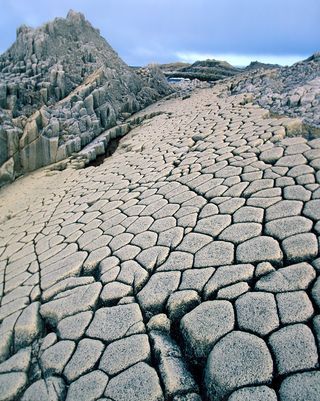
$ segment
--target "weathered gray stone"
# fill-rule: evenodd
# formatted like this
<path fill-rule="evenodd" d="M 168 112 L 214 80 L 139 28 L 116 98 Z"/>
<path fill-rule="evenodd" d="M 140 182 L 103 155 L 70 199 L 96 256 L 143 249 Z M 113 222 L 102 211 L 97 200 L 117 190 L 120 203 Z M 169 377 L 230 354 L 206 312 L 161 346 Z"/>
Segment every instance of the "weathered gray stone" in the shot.
<path fill-rule="evenodd" d="M 198 305 L 200 304 L 201 300 L 197 292 L 193 290 L 184 290 L 180 291 L 176 291 L 170 295 L 167 304 L 167 309 L 169 318 L 174 321 L 179 320 L 187 313 Z"/>
<path fill-rule="evenodd" d="M 65 339 L 72 340 L 76 340 L 80 339 L 83 335 L 91 320 L 93 316 L 93 311 L 87 311 L 83 312 L 65 318 L 61 320 L 58 324 L 57 328 L 57 332 L 60 338 Z"/>
<path fill-rule="evenodd" d="M 53 325 L 57 325 L 63 318 L 92 309 L 96 304 L 102 287 L 101 283 L 95 283 L 86 285 L 62 292 L 51 301 L 41 306 L 39 313 Z"/>
<path fill-rule="evenodd" d="M 308 260 L 316 257 L 318 253 L 318 246 L 317 237 L 312 233 L 304 233 L 302 234 L 298 234 L 291 237 L 285 239 L 282 243 L 282 247 L 288 261 L 291 262 L 298 262 Z"/>
<path fill-rule="evenodd" d="M 226 264 L 232 264 L 234 260 L 234 246 L 232 243 L 223 241 L 215 241 L 210 243 L 198 251 L 195 256 L 194 267 L 211 267 L 220 266 Z"/>
<path fill-rule="evenodd" d="M 182 318 L 180 324 L 180 328 L 183 338 L 187 355 L 191 358 L 195 358 L 203 362 L 208 355 L 214 344 L 225 334 L 232 330 L 234 326 L 234 311 L 231 303 L 227 301 L 207 301 L 198 306 Z"/>
<path fill-rule="evenodd" d="M 65 385 L 62 379 L 57 377 L 47 377 L 49 378 L 39 380 L 35 382 L 29 387 L 27 389 L 24 393 L 20 401 L 35 401 L 33 400 L 42 401 L 62 401 L 65 396 Z"/>
<path fill-rule="evenodd" d="M 232 300 L 237 298 L 241 295 L 245 293 L 250 290 L 250 289 L 249 285 L 245 282 L 238 282 L 240 283 L 233 284 L 229 286 L 223 288 L 218 291 L 217 294 L 216 299 L 221 299 Z"/>
<path fill-rule="evenodd" d="M 200 233 L 210 235 L 214 237 L 220 234 L 225 228 L 231 224 L 231 216 L 226 214 L 222 214 L 224 215 L 217 215 L 201 219 L 197 224 L 194 230 Z"/>
<path fill-rule="evenodd" d="M 39 335 L 42 328 L 42 322 L 39 314 L 40 302 L 33 302 L 26 308 L 24 310 L 17 320 L 14 330 L 14 337 L 15 348 L 19 349 L 28 345 L 32 343 L 37 336 Z"/>
<path fill-rule="evenodd" d="M 102 353 L 104 348 L 104 344 L 98 340 L 89 339 L 83 338 L 78 344 L 76 349 L 71 358 L 68 362 L 64 369 L 63 374 L 70 383 L 85 373 L 89 371 L 93 368 L 100 357 Z"/>
<path fill-rule="evenodd" d="M 238 244 L 243 242 L 249 239 L 260 235 L 262 231 L 262 225 L 257 223 L 251 223 L 242 223 L 232 224 L 228 227 L 219 235 L 219 239 L 232 242 Z"/>
<path fill-rule="evenodd" d="M 99 370 L 94 370 L 94 371 L 83 376 L 82 376 L 71 384 L 68 390 L 67 394 L 66 401 L 94 401 L 98 399 L 103 393 L 107 385 L 108 381 L 108 376 L 104 373 Z"/>
<path fill-rule="evenodd" d="M 304 217 L 300 216 L 293 216 L 291 217 L 287 217 L 273 220 L 265 224 L 264 230 L 267 235 L 274 237 L 280 240 L 282 240 L 293 235 L 308 232 L 312 229 L 312 225 L 313 225 L 312 221 Z"/>
<path fill-rule="evenodd" d="M 250 239 L 241 244 L 237 246 L 236 254 L 237 262 L 242 263 L 254 263 L 258 262 L 267 261 L 277 263 L 281 262 L 283 257 L 282 252 L 278 243 L 274 238 L 266 236 L 260 236 L 255 238 Z"/>
<path fill-rule="evenodd" d="M 312 280 L 315 278 L 315 269 L 309 264 L 305 262 L 285 267 L 277 270 L 266 275 L 259 279 L 259 280 L 256 284 L 256 289 L 264 291 L 274 292 L 275 293 L 279 292 L 292 291 L 303 290 L 307 289 Z"/>
<path fill-rule="evenodd" d="M 115 401 L 163 401 L 164 399 L 157 374 L 155 370 L 143 362 L 140 362 L 110 380 L 110 381 L 105 392 L 105 396 L 110 398 Z"/>
<path fill-rule="evenodd" d="M 68 340 L 63 340 L 65 341 L 60 341 L 45 350 L 42 354 L 40 359 L 40 363 L 43 371 L 47 376 L 56 374 L 60 375 L 71 356 L 75 348 L 75 342 Z"/>
<path fill-rule="evenodd" d="M 8 372 L 17 372 L 22 371 L 26 372 L 28 371 L 31 360 L 31 349 L 32 348 L 28 347 L 21 350 L 14 355 L 10 358 L 0 364 L 0 374 Z"/>
<path fill-rule="evenodd" d="M 278 399 L 276 394 L 274 390 L 266 386 L 258 386 L 256 387 L 245 387 L 234 392 L 231 395 L 228 399 L 228 401 L 277 401 Z"/>
<path fill-rule="evenodd" d="M 27 377 L 26 373 L 22 372 L 14 372 L 10 373 L 4 373 L 0 375 L 0 388 L 1 400 L 6 401 L 13 401 L 17 399 L 19 395 L 25 387 L 27 383 Z"/>
<path fill-rule="evenodd" d="M 283 328 L 273 333 L 269 338 L 269 343 L 275 358 L 277 371 L 279 375 L 285 375 L 302 370 L 314 368 L 318 366 L 318 355 L 314 337 L 308 326 L 301 324 L 295 324 Z"/>
<path fill-rule="evenodd" d="M 140 335 L 135 335 L 122 339 L 116 341 L 108 345 L 99 363 L 99 369 L 105 372 L 109 375 L 113 376 L 135 364 L 142 361 L 149 362 L 151 357 L 150 352 L 150 347 L 147 334 L 142 334 Z"/>
<path fill-rule="evenodd" d="M 193 289 L 199 292 L 203 290 L 202 289 L 214 272 L 216 270 L 212 267 L 208 267 L 208 268 L 197 269 L 193 269 L 189 270 L 183 272 L 182 277 L 182 279 L 179 288 L 180 290 L 189 289 Z"/>
<path fill-rule="evenodd" d="M 133 334 L 143 333 L 145 329 L 144 328 L 143 319 L 139 305 L 135 303 L 136 304 L 132 304 L 110 307 L 102 308 L 96 311 L 93 320 L 85 333 L 90 337 L 101 339 L 107 343 L 121 338 Z"/>
<path fill-rule="evenodd" d="M 100 298 L 104 305 L 110 306 L 115 304 L 118 300 L 133 293 L 132 288 L 132 287 L 126 284 L 119 282 L 113 281 L 115 282 L 108 283 L 105 285 L 100 295 Z"/>
<path fill-rule="evenodd" d="M 293 323 L 304 322 L 308 320 L 313 316 L 314 310 L 311 302 L 306 292 L 302 291 L 296 291 L 292 292 L 278 293 L 276 297 L 279 313 L 280 320 L 282 324 L 289 324 Z"/>
<path fill-rule="evenodd" d="M 277 307 L 274 295 L 269 293 L 257 292 L 251 292 L 243 295 L 236 300 L 235 305 L 238 325 L 241 330 L 252 332 L 262 336 L 269 334 L 272 331 L 279 327 L 279 320 L 277 312 Z"/>
<path fill-rule="evenodd" d="M 295 374 L 291 376 L 284 379 L 280 387 L 279 391 L 280 401 L 318 401 L 320 392 L 320 371 L 315 371 L 313 372 L 307 372 Z"/>
<path fill-rule="evenodd" d="M 152 316 L 147 324 L 147 327 L 148 331 L 155 330 L 167 332 L 170 332 L 171 322 L 167 315 L 163 313 Z"/>
<path fill-rule="evenodd" d="M 312 288 L 312 290 L 311 294 L 314 301 L 318 307 L 319 309 L 320 307 L 320 278 L 318 278 Z"/>
<path fill-rule="evenodd" d="M 208 396 L 211 401 L 221 401 L 233 391 L 242 386 L 251 385 L 267 384 L 271 382 L 273 369 L 273 362 L 269 351 L 264 341 L 258 337 L 251 334 L 238 331 L 234 331 L 228 334 L 215 345 L 208 358 L 205 370 L 205 383 Z"/>
<path fill-rule="evenodd" d="M 238 282 L 245 281 L 249 281 L 253 276 L 254 270 L 254 266 L 250 264 L 240 264 L 238 265 L 222 266 L 218 268 L 207 283 L 204 288 L 204 295 L 205 299 L 211 298 L 215 295 L 216 291 L 222 288 Z"/>
<path fill-rule="evenodd" d="M 161 312 L 169 296 L 173 292 L 178 288 L 180 280 L 181 272 L 160 272 L 152 275 L 150 279 L 143 289 L 138 293 L 137 297 L 140 304 L 142 308 L 151 312 L 155 314 Z"/>

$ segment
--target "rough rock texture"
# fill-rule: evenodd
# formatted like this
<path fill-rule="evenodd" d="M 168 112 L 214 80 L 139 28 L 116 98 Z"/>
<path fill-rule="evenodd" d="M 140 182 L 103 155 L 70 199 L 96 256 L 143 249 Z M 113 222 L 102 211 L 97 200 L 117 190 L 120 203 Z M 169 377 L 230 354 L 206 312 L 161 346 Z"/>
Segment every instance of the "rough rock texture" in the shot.
<path fill-rule="evenodd" d="M 230 95 L 227 82 L 159 102 L 136 114 L 137 120 L 147 113 L 155 117 L 128 132 L 112 155 L 86 168 L 55 171 L 44 169 L 25 176 L 0 190 L 0 399 L 20 401 L 48 400 L 59 401 L 254 401 L 319 401 L 320 288 L 319 227 L 320 173 L 320 139 L 287 136 L 283 119 L 272 118 L 268 111 L 248 102 L 247 95 Z M 65 20 L 58 20 L 53 25 L 66 24 Z"/>
<path fill-rule="evenodd" d="M 228 84 L 232 93 L 251 93 L 255 101 L 261 106 L 269 109 L 273 112 L 282 115 L 287 115 L 291 117 L 298 117 L 304 122 L 311 125 L 308 132 L 307 128 L 303 126 L 299 120 L 288 122 L 286 129 L 289 133 L 296 134 L 319 134 L 320 124 L 320 53 L 315 53 L 314 55 L 305 60 L 288 67 L 254 70 L 231 79 Z"/>
<path fill-rule="evenodd" d="M 18 29 L 16 42 L 0 58 L 0 185 L 4 184 L 13 180 L 15 176 L 61 160 L 82 148 L 102 132 L 116 124 L 117 120 L 123 120 L 140 109 L 171 92 L 160 71 L 153 67 L 144 70 L 134 71 L 127 66 L 100 35 L 98 30 L 94 29 L 82 14 L 70 11 L 66 19 L 58 18 L 36 29 L 23 26 Z"/>

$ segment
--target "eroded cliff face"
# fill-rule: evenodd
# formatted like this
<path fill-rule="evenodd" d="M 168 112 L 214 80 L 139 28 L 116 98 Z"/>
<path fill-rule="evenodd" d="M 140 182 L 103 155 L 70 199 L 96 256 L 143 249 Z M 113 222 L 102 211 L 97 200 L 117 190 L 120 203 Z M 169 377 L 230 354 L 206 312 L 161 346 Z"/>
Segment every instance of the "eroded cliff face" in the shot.
<path fill-rule="evenodd" d="M 144 107 L 172 91 L 161 73 L 155 68 L 134 71 L 127 66 L 99 33 L 85 18 L 82 14 L 70 11 L 66 18 L 58 18 L 36 29 L 23 26 L 18 29 L 16 42 L 0 58 L 0 185 L 13 180 L 17 175 L 63 159 L 72 153 L 79 150 L 102 132 Z"/>

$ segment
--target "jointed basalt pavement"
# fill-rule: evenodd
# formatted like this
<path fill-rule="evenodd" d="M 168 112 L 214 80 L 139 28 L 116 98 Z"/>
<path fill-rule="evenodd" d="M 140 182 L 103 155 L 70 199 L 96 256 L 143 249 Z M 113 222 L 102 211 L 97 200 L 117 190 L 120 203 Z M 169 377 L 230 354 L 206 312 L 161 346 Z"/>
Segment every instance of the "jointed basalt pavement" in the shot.
<path fill-rule="evenodd" d="M 80 170 L 69 169 L 55 175 L 55 188 L 28 205 L 26 209 L 0 225 L 0 296 L 0 400 L 135 401 L 223 401 L 320 401 L 319 349 L 320 345 L 320 261 L 318 257 L 320 205 L 320 140 L 285 136 L 288 119 L 271 119 L 266 111 L 245 101 L 245 95 L 227 96 L 222 85 L 193 93 L 188 99 L 171 99 L 149 108 L 163 113 L 137 127 L 123 138 L 117 151 L 101 165 Z"/>

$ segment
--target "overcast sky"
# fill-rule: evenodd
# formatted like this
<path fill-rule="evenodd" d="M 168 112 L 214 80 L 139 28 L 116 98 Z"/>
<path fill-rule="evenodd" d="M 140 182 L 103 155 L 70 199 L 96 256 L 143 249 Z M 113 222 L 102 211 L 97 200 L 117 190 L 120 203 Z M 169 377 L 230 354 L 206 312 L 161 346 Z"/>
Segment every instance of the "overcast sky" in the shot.
<path fill-rule="evenodd" d="M 227 60 L 235 65 L 246 65 L 252 60 L 277 63 L 287 65 L 309 56 L 320 48 L 320 0 L 49 0 L 0 0 L 0 52 L 5 51 L 15 40 L 16 28 L 22 24 L 26 24 L 35 27 L 56 17 L 65 17 L 69 9 L 83 12 L 88 20 L 95 26 L 125 61 L 131 65 L 143 65 L 154 62 L 159 63 L 177 61 L 185 61 L 192 62 L 198 59 L 214 58 Z"/>

